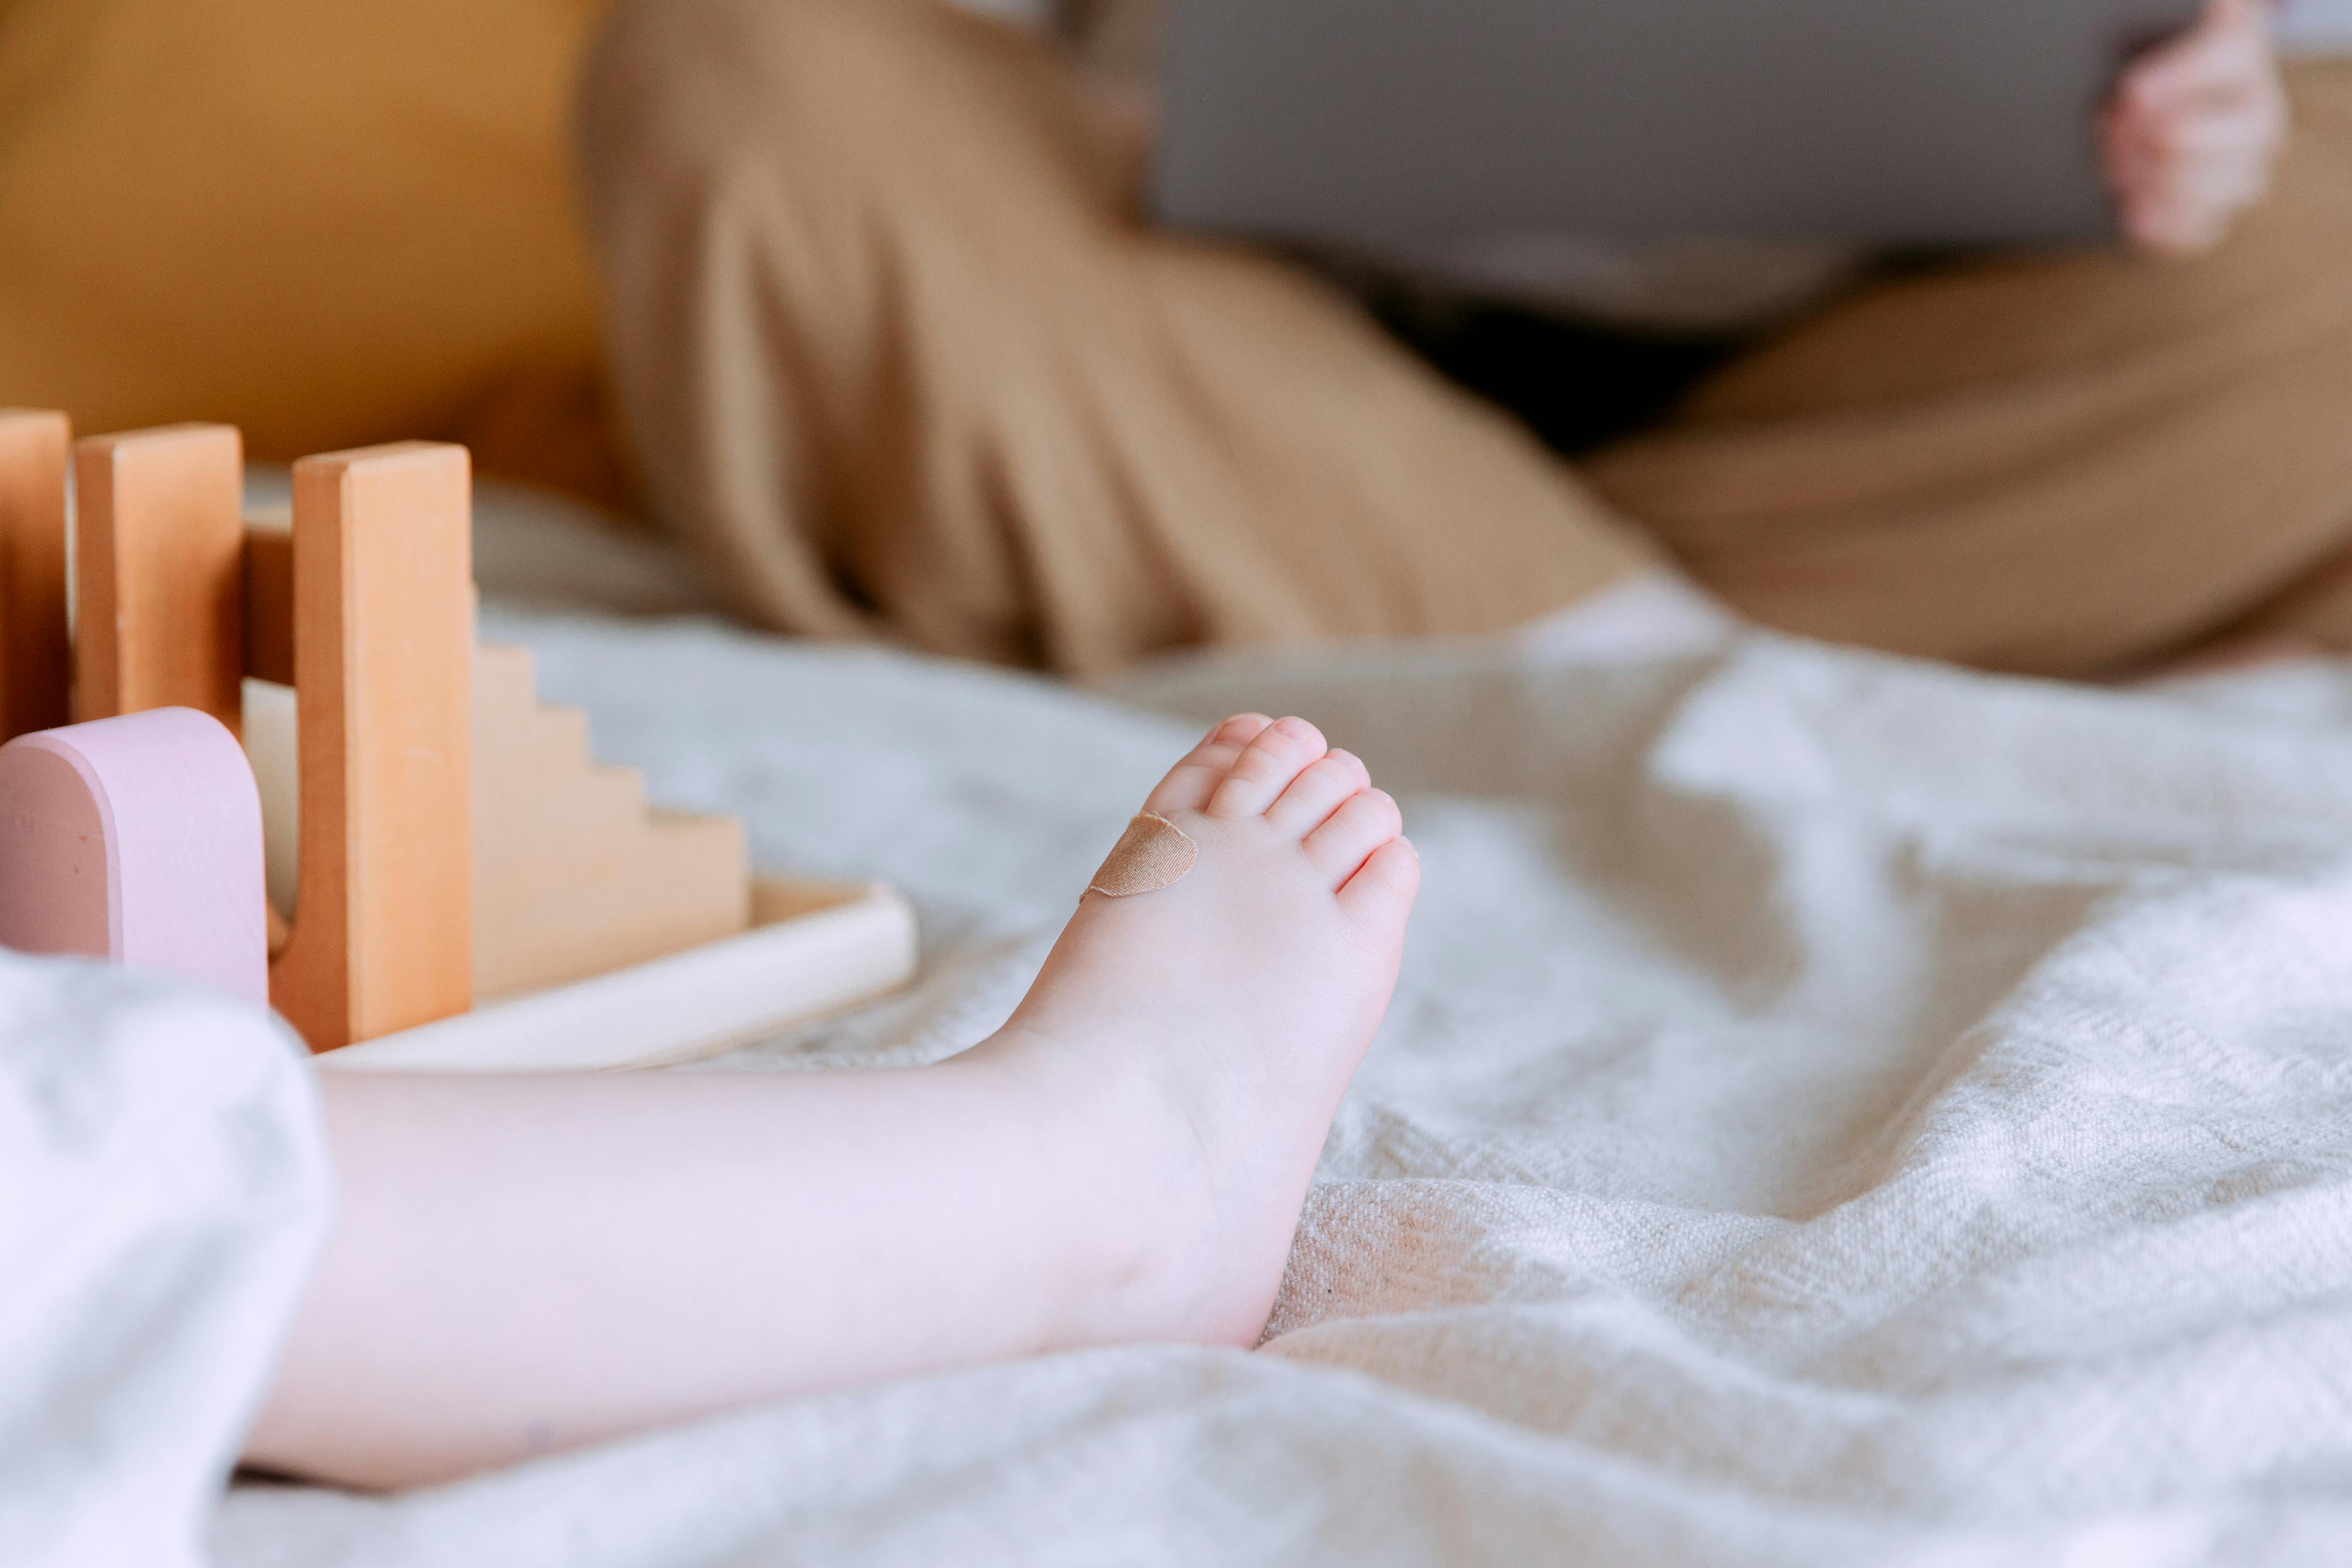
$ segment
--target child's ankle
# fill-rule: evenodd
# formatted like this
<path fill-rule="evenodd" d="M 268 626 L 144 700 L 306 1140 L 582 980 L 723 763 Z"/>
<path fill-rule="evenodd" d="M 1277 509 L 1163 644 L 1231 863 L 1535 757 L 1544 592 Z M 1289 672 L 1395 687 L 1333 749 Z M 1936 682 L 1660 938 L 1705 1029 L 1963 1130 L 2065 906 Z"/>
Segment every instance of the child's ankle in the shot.
<path fill-rule="evenodd" d="M 981 1048 L 990 1070 L 1006 1074 L 1024 1120 L 1023 1133 L 1039 1161 L 1051 1217 L 1039 1221 L 1059 1227 L 1066 1284 L 1052 1343 L 1057 1348 L 1154 1340 L 1195 1341 L 1211 1336 L 1195 1312 L 1215 1262 L 1213 1180 L 1199 1139 L 1165 1086 L 1117 1054 L 1008 1030 Z"/>

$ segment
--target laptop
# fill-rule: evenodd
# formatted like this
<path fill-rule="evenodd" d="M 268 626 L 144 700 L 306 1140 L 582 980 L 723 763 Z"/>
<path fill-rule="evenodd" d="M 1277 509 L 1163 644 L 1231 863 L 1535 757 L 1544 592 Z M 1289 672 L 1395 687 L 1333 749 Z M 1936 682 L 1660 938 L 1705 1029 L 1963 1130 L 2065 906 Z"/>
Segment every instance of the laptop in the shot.
<path fill-rule="evenodd" d="M 2072 242 L 2111 235 L 2115 220 L 2095 158 L 2095 115 L 2127 57 L 2193 22 L 2199 0 L 1173 0 L 1165 47 L 1163 117 L 1151 201 L 1168 225 L 1380 257 L 1528 233 L 1580 234 L 1634 244 L 1721 239 L 1906 246 Z"/>

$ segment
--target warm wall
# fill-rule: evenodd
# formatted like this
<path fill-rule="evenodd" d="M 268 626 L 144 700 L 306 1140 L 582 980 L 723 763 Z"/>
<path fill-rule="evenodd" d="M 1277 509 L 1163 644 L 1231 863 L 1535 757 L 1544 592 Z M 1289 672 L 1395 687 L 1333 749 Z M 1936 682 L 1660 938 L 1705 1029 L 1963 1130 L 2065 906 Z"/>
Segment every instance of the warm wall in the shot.
<path fill-rule="evenodd" d="M 84 431 L 194 418 L 236 422 L 263 459 L 416 434 L 476 440 L 487 466 L 593 485 L 595 328 L 590 268 L 572 209 L 565 157 L 570 78 L 599 0 L 0 0 L 0 403 L 63 407 Z"/>

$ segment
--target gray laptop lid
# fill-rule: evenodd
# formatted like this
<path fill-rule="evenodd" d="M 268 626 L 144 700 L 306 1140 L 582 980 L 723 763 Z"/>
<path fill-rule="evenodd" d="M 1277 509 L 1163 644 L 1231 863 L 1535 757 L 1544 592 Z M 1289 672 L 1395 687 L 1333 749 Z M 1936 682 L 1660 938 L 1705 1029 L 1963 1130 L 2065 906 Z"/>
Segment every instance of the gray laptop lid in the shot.
<path fill-rule="evenodd" d="M 2105 235 L 2113 225 L 2092 135 L 2096 110 L 2129 53 L 2192 20 L 2198 0 L 1175 0 L 1169 24 L 1163 121 L 1152 197 L 1160 218 L 1176 225 L 1367 251 L 1424 252 L 1433 243 L 1538 230 L 1646 240 L 1699 237 L 1848 241 L 1879 245 L 2050 241 Z"/>

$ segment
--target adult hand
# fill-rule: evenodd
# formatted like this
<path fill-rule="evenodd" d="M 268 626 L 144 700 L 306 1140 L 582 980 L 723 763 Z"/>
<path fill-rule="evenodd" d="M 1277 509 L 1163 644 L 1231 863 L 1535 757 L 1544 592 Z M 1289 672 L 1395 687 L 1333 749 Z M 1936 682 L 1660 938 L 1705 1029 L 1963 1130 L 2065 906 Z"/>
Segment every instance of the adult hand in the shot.
<path fill-rule="evenodd" d="M 2194 28 L 2135 60 L 2124 72 L 2099 124 L 2102 162 L 2126 236 L 2138 248 L 2154 254 L 2181 256 L 2201 253 L 2218 245 L 2236 215 L 2264 193 L 2286 131 L 2287 106 L 2272 35 L 2269 0 L 2210 0 Z"/>

